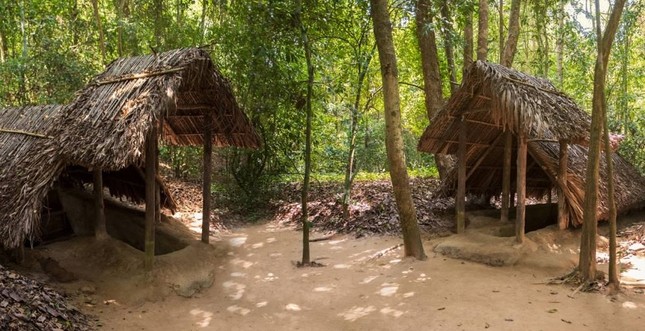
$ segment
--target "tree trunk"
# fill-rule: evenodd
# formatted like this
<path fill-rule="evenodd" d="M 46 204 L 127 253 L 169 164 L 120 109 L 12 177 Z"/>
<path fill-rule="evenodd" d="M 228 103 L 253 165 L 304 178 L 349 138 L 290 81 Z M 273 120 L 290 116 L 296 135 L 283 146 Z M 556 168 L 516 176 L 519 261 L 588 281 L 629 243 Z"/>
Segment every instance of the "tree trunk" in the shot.
<path fill-rule="evenodd" d="M 95 237 L 100 240 L 106 239 L 108 235 L 106 228 L 106 223 L 104 202 L 103 191 L 103 180 L 102 171 L 99 167 L 93 170 L 93 190 L 95 201 Z"/>
<path fill-rule="evenodd" d="M 607 171 L 609 220 L 610 227 L 609 242 L 609 256 L 608 281 L 613 290 L 619 289 L 620 285 L 617 264 L 617 213 L 615 199 L 614 174 L 613 166 L 612 151 L 609 139 L 609 132 L 606 106 L 604 106 L 604 145 Z"/>
<path fill-rule="evenodd" d="M 297 18 L 300 26 L 301 38 L 305 53 L 305 57 L 307 68 L 307 85 L 306 108 L 305 148 L 305 168 L 301 200 L 302 210 L 302 216 L 301 220 L 303 235 L 303 248 L 301 265 L 305 266 L 311 264 L 310 256 L 309 237 L 308 204 L 308 196 L 310 181 L 312 140 L 311 142 L 312 128 L 312 120 L 313 114 L 312 105 L 314 77 L 314 67 L 312 61 L 312 49 L 306 28 L 302 20 L 302 6 L 301 1 L 298 1 Z"/>
<path fill-rule="evenodd" d="M 213 118 L 210 113 L 209 114 L 204 115 L 204 138 L 203 161 L 203 202 L 202 225 L 201 241 L 207 244 L 209 243 L 210 231 L 211 187 L 212 173 L 212 142 Z"/>
<path fill-rule="evenodd" d="M 503 63 L 504 56 L 504 52 L 503 51 L 505 46 L 504 45 L 504 2 L 503 0 L 499 0 L 498 8 L 499 24 L 498 30 L 499 34 L 499 63 Z"/>
<path fill-rule="evenodd" d="M 349 145 L 348 158 L 346 165 L 342 203 L 343 218 L 349 221 L 349 208 L 351 197 L 351 190 L 353 181 L 356 174 L 355 156 L 356 144 L 356 140 L 358 132 L 359 112 L 363 84 L 376 47 L 375 43 L 370 52 L 365 59 L 358 58 L 359 65 L 357 67 L 357 83 L 353 107 L 352 107 L 350 132 L 348 144 Z M 362 45 L 358 45 L 358 49 L 360 50 Z M 360 52 L 357 57 L 361 57 Z M 366 38 L 360 40 L 366 40 Z"/>
<path fill-rule="evenodd" d="M 163 42 L 164 31 L 165 23 L 163 17 L 163 0 L 153 0 L 154 10 L 154 19 L 155 17 L 154 25 L 154 35 L 156 44 L 155 46 L 157 51 L 161 51 L 164 47 Z"/>
<path fill-rule="evenodd" d="M 564 47 L 564 26 L 565 6 L 566 2 L 563 0 L 559 0 L 558 11 L 558 23 L 556 44 L 557 68 L 558 88 L 562 89 L 563 85 L 564 73 L 563 69 Z"/>
<path fill-rule="evenodd" d="M 99 34 L 99 47 L 101 54 L 102 63 L 106 63 L 107 61 L 106 49 L 105 44 L 105 39 L 100 16 L 98 0 L 92 0 L 91 2 L 92 4 L 94 17 L 96 22 L 97 29 Z"/>
<path fill-rule="evenodd" d="M 398 86 L 398 74 L 395 51 L 392 36 L 392 28 L 387 7 L 387 0 L 370 0 L 371 6 L 371 14 L 373 21 L 375 39 L 378 47 L 383 85 L 386 131 L 386 148 L 393 189 L 399 213 L 399 217 L 403 234 L 405 256 L 413 256 L 420 260 L 426 259 L 417 222 L 415 206 L 412 199 L 405 158 L 403 141 L 401 131 L 400 104 Z"/>
<path fill-rule="evenodd" d="M 516 52 L 520 29 L 519 15 L 520 13 L 520 0 L 512 0 L 511 5 L 511 13 L 509 19 L 509 27 L 508 38 L 505 44 L 502 59 L 502 64 L 507 67 L 511 67 L 513 62 L 514 57 Z"/>
<path fill-rule="evenodd" d="M 208 0 L 202 0 L 202 7 L 200 23 L 201 43 L 204 44 L 205 40 L 206 33 L 205 28 L 206 15 L 208 6 Z"/>
<path fill-rule="evenodd" d="M 601 137 L 603 125 L 604 108 L 606 107 L 604 90 L 606 77 L 606 69 L 612 44 L 624 6 L 626 0 L 617 0 L 612 11 L 604 34 L 601 39 L 600 18 L 598 0 L 596 0 L 596 33 L 598 37 L 598 53 L 594 73 L 594 84 L 592 110 L 591 133 L 587 166 L 583 212 L 583 222 L 579 263 L 578 269 L 584 281 L 592 281 L 596 279 L 596 263 L 597 203 L 599 172 L 599 164 Z"/>
<path fill-rule="evenodd" d="M 468 68 L 473 62 L 473 49 L 474 45 L 473 30 L 473 12 L 467 8 L 465 13 L 464 36 L 464 49 L 463 60 L 462 77 L 465 77 Z"/>
<path fill-rule="evenodd" d="M 456 71 L 454 59 L 453 42 L 453 36 L 452 18 L 451 14 L 448 0 L 442 0 L 441 7 L 441 23 L 443 34 L 444 48 L 446 56 L 446 60 L 448 65 L 449 77 L 450 81 L 449 83 L 451 94 L 453 93 L 458 86 L 456 79 Z"/>
<path fill-rule="evenodd" d="M 145 180 L 146 184 L 145 193 L 146 197 L 145 214 L 145 248 L 144 267 L 149 276 L 153 267 L 155 251 L 155 221 L 156 217 L 155 213 L 156 187 L 156 175 L 157 171 L 156 166 L 157 140 L 157 123 L 153 121 L 152 125 L 148 134 L 146 142 L 145 159 Z"/>
<path fill-rule="evenodd" d="M 124 4 L 124 0 L 117 0 L 116 6 L 117 26 L 117 45 L 118 57 L 122 57 L 124 53 L 123 40 L 123 18 Z"/>
<path fill-rule="evenodd" d="M 0 63 L 4 63 L 6 58 L 6 46 L 3 35 L 2 31 L 0 29 Z"/>
<path fill-rule="evenodd" d="M 418 0 L 415 13 L 416 25 L 416 31 L 421 57 L 423 78 L 424 80 L 425 104 L 427 115 L 430 120 L 441 108 L 444 102 L 442 92 L 442 83 L 435 34 L 433 28 L 433 18 L 431 14 L 431 0 Z M 435 154 L 435 162 L 441 179 L 445 178 L 448 171 L 449 159 L 446 155 Z"/>
<path fill-rule="evenodd" d="M 478 35 L 477 56 L 477 60 L 487 61 L 488 47 L 488 12 L 489 14 L 488 1 L 486 0 L 479 0 L 479 19 L 478 24 L 479 28 Z"/>

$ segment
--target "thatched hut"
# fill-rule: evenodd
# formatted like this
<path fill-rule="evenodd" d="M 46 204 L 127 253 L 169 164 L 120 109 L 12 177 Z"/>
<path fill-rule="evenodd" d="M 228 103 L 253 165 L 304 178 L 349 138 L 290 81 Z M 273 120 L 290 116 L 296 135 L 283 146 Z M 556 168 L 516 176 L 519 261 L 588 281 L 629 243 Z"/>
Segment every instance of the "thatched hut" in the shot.
<path fill-rule="evenodd" d="M 560 226 L 564 228 L 570 225 L 579 226 L 582 222 L 582 216 L 587 149 L 591 119 L 589 115 L 579 108 L 572 99 L 560 92 L 547 80 L 534 77 L 500 65 L 477 61 L 469 69 L 461 85 L 450 98 L 445 106 L 432 120 L 419 141 L 418 150 L 430 153 L 451 154 L 463 154 L 459 163 L 462 169 L 464 192 L 490 197 L 504 195 L 504 162 L 508 162 L 512 171 L 525 169 L 525 176 L 510 176 L 510 187 L 517 187 L 518 206 L 523 203 L 518 182 L 525 181 L 524 188 L 527 197 L 543 198 L 556 188 L 562 210 L 559 217 Z M 614 152 L 617 208 L 621 213 L 640 206 L 645 202 L 645 179 L 623 158 Z M 459 189 L 459 165 L 449 172 L 443 186 L 443 193 L 450 194 Z M 600 184 L 600 202 L 597 214 L 598 219 L 607 218 L 606 185 L 604 179 Z M 607 178 L 605 172 L 604 157 L 601 166 L 601 178 Z M 525 160 L 521 160 L 523 143 L 526 149 Z"/>
<path fill-rule="evenodd" d="M 83 167 L 68 165 L 57 144 L 54 129 L 66 107 L 58 105 L 47 105 L 0 109 L 0 174 L 0 246 L 17 247 L 26 236 L 34 240 L 41 230 L 43 218 L 48 222 L 53 220 L 61 210 L 58 193 L 52 190 L 52 186 L 71 188 L 83 188 L 85 184 L 92 183 L 92 173 Z M 140 174 L 141 170 L 133 165 L 118 171 L 106 172 L 103 187 L 107 189 L 112 197 L 125 199 L 133 203 L 142 203 L 145 198 L 145 182 Z M 165 186 L 160 182 L 162 206 L 174 210 L 176 206 Z"/>
<path fill-rule="evenodd" d="M 9 151 L 1 156 L 6 159 L 0 171 L 0 237 L 4 245 L 10 247 L 18 246 L 25 237 L 34 233 L 38 225 L 40 209 L 39 204 L 63 169 L 69 169 L 74 178 L 85 183 L 92 181 L 95 187 L 116 187 L 119 183 L 118 178 L 133 176 L 145 177 L 144 194 L 146 205 L 146 250 L 154 249 L 154 220 L 158 217 L 163 193 L 158 193 L 160 181 L 157 174 L 158 153 L 157 144 L 160 137 L 166 144 L 184 146 L 204 145 L 204 215 L 210 215 L 210 170 L 212 147 L 234 146 L 258 149 L 261 142 L 249 120 L 239 107 L 228 82 L 219 72 L 204 49 L 188 48 L 151 55 L 119 59 L 113 62 L 78 93 L 72 103 L 63 107 L 45 108 L 37 119 L 33 113 L 22 123 L 8 117 L 0 127 L 7 130 L 34 132 L 38 135 L 14 134 L 18 137 L 0 134 L 0 141 L 11 141 L 10 145 L 1 145 Z M 99 228 L 103 204 L 103 190 L 94 190 Z M 211 217 L 205 216 L 202 239 L 208 242 L 208 225 Z M 19 197 L 6 204 L 12 196 Z M 127 190 L 119 190 L 123 194 L 128 195 Z M 30 167 L 18 167 L 26 163 Z"/>

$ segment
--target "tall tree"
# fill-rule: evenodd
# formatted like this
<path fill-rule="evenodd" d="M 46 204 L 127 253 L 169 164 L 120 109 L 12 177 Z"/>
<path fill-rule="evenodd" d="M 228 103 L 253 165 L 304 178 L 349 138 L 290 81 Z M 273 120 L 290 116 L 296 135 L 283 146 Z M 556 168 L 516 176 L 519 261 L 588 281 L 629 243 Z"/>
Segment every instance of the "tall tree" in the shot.
<path fill-rule="evenodd" d="M 106 63 L 107 59 L 106 49 L 106 45 L 100 12 L 99 9 L 99 5 L 98 0 L 92 0 L 92 5 L 94 16 L 95 21 L 99 36 L 99 47 L 101 54 L 102 63 Z"/>
<path fill-rule="evenodd" d="M 614 38 L 626 0 L 617 0 L 614 6 L 603 35 L 601 32 L 599 0 L 596 0 L 595 24 L 597 39 L 597 57 L 594 72 L 594 81 L 591 128 L 585 187 L 585 196 L 583 208 L 583 222 L 578 271 L 584 281 L 592 281 L 596 280 L 596 244 L 597 222 L 596 218 L 599 175 L 599 162 L 602 130 L 604 125 L 603 117 L 605 113 L 606 104 L 605 97 L 605 84 L 609 57 Z"/>
<path fill-rule="evenodd" d="M 449 84 L 451 95 L 458 86 L 456 79 L 456 71 L 453 46 L 453 33 L 454 35 L 451 10 L 450 5 L 450 1 L 446 0 L 442 0 L 441 5 L 441 30 L 443 33 L 443 38 L 444 48 L 449 75 Z"/>
<path fill-rule="evenodd" d="M 302 17 L 302 4 L 300 0 L 297 2 L 296 15 L 296 19 L 301 33 L 300 37 L 304 50 L 306 63 L 307 73 L 306 114 L 305 139 L 305 150 L 304 157 L 305 169 L 302 188 L 301 204 L 302 208 L 302 217 L 301 221 L 303 234 L 303 247 L 301 265 L 305 266 L 311 264 L 310 258 L 309 239 L 308 202 L 308 196 L 309 190 L 311 169 L 312 131 L 312 119 L 313 115 L 312 106 L 314 78 L 314 68 L 312 60 L 312 47 L 309 38 L 307 28 L 303 22 Z"/>
<path fill-rule="evenodd" d="M 401 119 L 398 83 L 398 74 L 395 51 L 392 36 L 392 27 L 389 16 L 387 0 L 370 0 L 375 39 L 378 48 L 383 86 L 386 132 L 386 148 L 392 185 L 399 213 L 399 218 L 403 234 L 405 256 L 413 256 L 420 260 L 426 259 L 417 222 L 416 211 L 412 198 L 405 157 L 401 129 Z"/>
<path fill-rule="evenodd" d="M 424 84 L 425 107 L 429 121 L 440 110 L 444 103 L 442 91 L 442 82 L 435 34 L 433 21 L 433 17 L 430 0 L 418 0 L 416 4 L 415 14 L 416 26 L 416 34 L 421 56 L 422 69 Z M 435 154 L 435 162 L 441 179 L 445 178 L 449 165 L 449 160 L 447 156 L 440 154 Z"/>
<path fill-rule="evenodd" d="M 517 47 L 519 37 L 520 27 L 520 0 L 512 0 L 511 7 L 511 11 L 509 19 L 509 27 L 508 38 L 506 42 L 503 50 L 502 63 L 504 66 L 511 67 L 513 62 Z"/>
<path fill-rule="evenodd" d="M 488 53 L 488 16 L 489 11 L 488 4 L 488 0 L 479 0 L 479 6 L 478 33 L 477 56 L 477 60 L 486 61 Z"/>

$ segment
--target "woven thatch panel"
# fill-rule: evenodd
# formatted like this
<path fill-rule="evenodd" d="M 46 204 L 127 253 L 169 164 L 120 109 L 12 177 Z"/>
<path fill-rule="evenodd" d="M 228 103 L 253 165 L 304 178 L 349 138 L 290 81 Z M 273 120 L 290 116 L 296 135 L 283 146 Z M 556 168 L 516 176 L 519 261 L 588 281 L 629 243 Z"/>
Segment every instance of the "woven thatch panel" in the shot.
<path fill-rule="evenodd" d="M 456 154 L 458 149 L 459 129 L 463 117 L 467 133 L 466 161 L 468 177 L 466 186 L 469 193 L 493 196 L 500 194 L 502 189 L 503 135 L 506 129 L 515 134 L 520 131 L 525 132 L 528 136 L 529 153 L 527 163 L 527 197 L 543 198 L 550 190 L 557 187 L 556 179 L 559 159 L 559 140 L 564 139 L 580 144 L 587 142 L 591 119 L 570 98 L 556 90 L 548 81 L 527 75 L 499 65 L 477 61 L 470 68 L 461 86 L 453 95 L 442 110 L 435 116 L 419 141 L 418 149 L 426 152 L 446 154 Z M 619 211 L 623 212 L 642 206 L 645 202 L 645 179 L 619 155 L 614 154 L 616 189 L 616 199 Z M 584 198 L 584 182 L 587 157 L 587 147 L 569 144 L 569 169 L 567 186 L 564 190 L 570 212 L 572 225 L 582 224 L 582 209 Z M 605 219 L 607 215 L 607 195 L 606 182 L 601 180 L 598 219 Z M 457 170 L 452 168 L 443 184 L 443 194 L 454 194 L 457 182 Z M 514 145 L 511 168 L 514 175 L 516 157 Z M 603 160 L 601 178 L 607 178 Z M 515 178 L 513 174 L 511 187 L 515 187 Z"/>
<path fill-rule="evenodd" d="M 95 77 L 70 105 L 60 126 L 60 139 L 65 155 L 75 162 L 87 166 L 98 166 L 110 170 L 116 170 L 141 161 L 146 136 L 153 122 L 158 121 L 163 123 L 162 137 L 167 143 L 177 145 L 203 145 L 204 116 L 211 116 L 213 120 L 213 146 L 235 146 L 251 148 L 259 147 L 260 141 L 248 119 L 238 106 L 228 82 L 215 67 L 206 51 L 195 48 L 172 50 L 161 54 L 119 59 L 110 64 L 105 72 Z"/>
<path fill-rule="evenodd" d="M 62 106 L 32 106 L 34 107 L 13 108 L 0 110 L 0 129 L 4 130 L 0 135 L 0 239 L 5 246 L 10 247 L 18 246 L 25 237 L 37 233 L 41 210 L 42 202 L 64 165 L 63 160 L 55 144 L 50 143 L 52 139 L 38 136 L 51 136 L 55 123 L 55 119 L 62 110 Z M 5 131 L 21 131 L 25 133 L 11 133 Z"/>

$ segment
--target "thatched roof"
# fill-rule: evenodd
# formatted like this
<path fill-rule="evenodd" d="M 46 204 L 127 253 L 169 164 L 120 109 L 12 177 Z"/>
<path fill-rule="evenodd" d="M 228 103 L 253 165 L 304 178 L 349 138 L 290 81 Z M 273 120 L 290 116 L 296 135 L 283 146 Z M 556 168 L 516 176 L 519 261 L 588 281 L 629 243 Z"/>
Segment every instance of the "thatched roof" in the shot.
<path fill-rule="evenodd" d="M 80 166 L 67 166 L 66 158 L 62 154 L 54 136 L 54 129 L 65 110 L 65 106 L 50 105 L 0 109 L 0 182 L 0 244 L 10 248 L 19 245 L 25 237 L 38 234 L 41 216 L 41 209 L 48 192 L 57 180 L 67 185 L 81 186 L 93 182 L 92 173 Z M 145 195 L 145 187 L 142 172 L 133 166 L 111 172 L 104 172 L 103 185 L 108 189 L 111 196 L 126 199 L 134 203 L 143 203 Z M 177 207 L 164 184 L 160 181 L 162 201 L 162 206 L 173 210 Z"/>
<path fill-rule="evenodd" d="M 64 162 L 57 147 L 50 143 L 51 138 L 46 138 L 52 134 L 55 120 L 62 110 L 62 106 L 52 105 L 4 109 L 0 111 L 0 178 L 0 242 L 6 246 L 13 247 L 20 245 L 26 236 L 37 233 L 41 210 L 42 202 L 54 181 L 64 166 Z"/>
<path fill-rule="evenodd" d="M 111 63 L 104 72 L 95 77 L 77 96 L 66 112 L 60 127 L 60 142 L 65 155 L 79 164 L 89 166 L 99 166 L 105 169 L 120 169 L 132 163 L 142 163 L 145 138 L 154 120 L 161 120 L 163 127 L 162 138 L 169 145 L 203 145 L 204 116 L 213 117 L 213 143 L 215 147 L 231 146 L 259 148 L 260 140 L 245 114 L 240 110 L 228 82 L 219 72 L 204 49 L 188 48 L 151 55 L 119 59 Z"/>
<path fill-rule="evenodd" d="M 491 196 L 501 194 L 503 149 L 503 134 L 506 129 L 516 134 L 520 129 L 528 135 L 527 196 L 539 198 L 557 186 L 557 177 L 559 146 L 558 140 L 566 139 L 573 143 L 584 144 L 588 139 L 591 119 L 589 115 L 580 109 L 569 97 L 558 91 L 546 80 L 530 76 L 499 65 L 478 61 L 471 66 L 460 87 L 451 97 L 444 108 L 434 117 L 419 141 L 418 150 L 431 153 L 457 154 L 459 129 L 462 116 L 467 133 L 466 163 L 468 176 L 466 187 L 469 193 Z M 645 205 L 645 179 L 627 162 L 618 155 L 613 154 L 617 189 L 616 198 L 619 210 L 623 212 Z M 580 225 L 582 221 L 582 208 L 584 197 L 584 183 L 587 155 L 587 147 L 569 144 L 569 169 L 567 186 L 565 190 L 573 225 Z M 442 188 L 445 194 L 452 194 L 457 182 L 457 170 L 451 169 Z M 606 198 L 606 182 L 601 182 L 598 218 L 602 219 L 607 217 Z M 514 146 L 512 160 L 513 174 L 515 170 L 516 155 Z M 511 176 L 514 188 L 515 176 Z"/>

